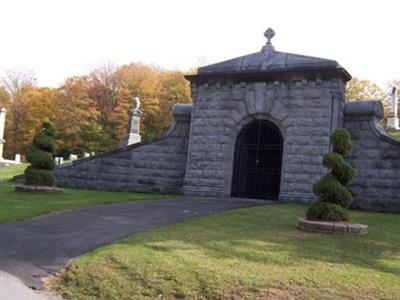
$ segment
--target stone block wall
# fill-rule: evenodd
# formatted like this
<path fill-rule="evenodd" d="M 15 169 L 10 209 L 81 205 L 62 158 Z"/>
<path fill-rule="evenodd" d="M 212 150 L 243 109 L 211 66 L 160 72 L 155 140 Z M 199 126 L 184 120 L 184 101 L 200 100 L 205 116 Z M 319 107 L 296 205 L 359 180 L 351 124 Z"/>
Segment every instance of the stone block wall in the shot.
<path fill-rule="evenodd" d="M 387 135 L 380 122 L 383 116 L 383 106 L 379 101 L 348 102 L 345 107 L 345 128 L 349 130 L 352 136 L 353 142 L 353 147 L 352 152 L 348 159 L 349 163 L 356 168 L 357 174 L 351 185 L 351 191 L 355 200 L 353 206 L 357 208 L 368 210 L 391 212 L 400 212 L 400 141 L 394 139 Z"/>
<path fill-rule="evenodd" d="M 191 104 L 180 104 L 174 106 L 173 113 L 175 123 L 171 127 L 161 138 L 151 141 L 139 143 L 101 154 L 88 158 L 75 161 L 68 165 L 62 165 L 56 169 L 57 185 L 67 187 L 77 187 L 107 190 L 130 191 L 161 192 L 179 192 L 182 184 L 185 173 L 188 144 L 191 112 Z"/>
<path fill-rule="evenodd" d="M 312 184 L 326 172 L 325 168 L 321 165 L 322 155 L 329 151 L 329 135 L 334 128 L 343 126 L 344 94 L 345 84 L 341 78 L 324 79 L 300 77 L 290 77 L 277 80 L 260 82 L 255 81 L 237 82 L 230 80 L 216 79 L 192 81 L 192 93 L 193 105 L 191 131 L 187 169 L 182 192 L 189 194 L 226 197 L 231 195 L 232 179 L 234 160 L 235 143 L 239 132 L 246 124 L 256 119 L 266 119 L 275 123 L 280 129 L 284 139 L 283 154 L 283 161 L 280 190 L 280 200 L 309 202 L 313 200 L 312 189 Z"/>

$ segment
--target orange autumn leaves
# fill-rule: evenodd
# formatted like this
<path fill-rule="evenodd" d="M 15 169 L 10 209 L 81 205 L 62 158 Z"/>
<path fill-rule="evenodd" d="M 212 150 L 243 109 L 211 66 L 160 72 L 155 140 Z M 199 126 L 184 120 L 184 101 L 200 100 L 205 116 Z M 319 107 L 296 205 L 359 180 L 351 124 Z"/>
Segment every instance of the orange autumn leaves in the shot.
<path fill-rule="evenodd" d="M 140 64 L 131 64 L 118 67 L 107 65 L 98 67 L 88 75 L 67 78 L 59 88 L 46 88 L 37 86 L 33 76 L 29 77 L 22 73 L 8 74 L 0 83 L 0 107 L 5 107 L 7 111 L 5 137 L 6 141 L 5 150 L 5 155 L 10 158 L 17 153 L 24 153 L 34 134 L 42 122 L 47 119 L 53 121 L 57 128 L 56 142 L 59 154 L 64 155 L 86 151 L 100 152 L 117 147 L 123 138 L 126 132 L 128 117 L 128 112 L 132 104 L 132 96 L 138 96 L 142 99 L 141 109 L 144 113 L 141 122 L 141 131 L 144 139 L 160 135 L 171 123 L 171 108 L 175 103 L 190 102 L 190 95 L 189 84 L 184 78 L 182 72 L 165 70 L 152 66 Z"/>

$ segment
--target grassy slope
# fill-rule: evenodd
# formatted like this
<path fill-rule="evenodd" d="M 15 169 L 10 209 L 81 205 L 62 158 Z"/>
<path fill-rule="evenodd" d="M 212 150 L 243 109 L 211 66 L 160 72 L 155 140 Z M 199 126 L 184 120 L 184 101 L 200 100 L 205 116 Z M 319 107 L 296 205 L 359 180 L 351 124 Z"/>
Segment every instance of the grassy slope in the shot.
<path fill-rule="evenodd" d="M 62 275 L 57 290 L 72 299 L 153 299 L 161 294 L 166 299 L 184 298 L 191 299 L 256 299 L 290 299 L 294 297 L 298 299 L 400 299 L 400 215 L 358 212 L 352 212 L 353 220 L 370 225 L 370 233 L 366 236 L 349 236 L 314 234 L 301 232 L 296 229 L 296 219 L 305 213 L 305 206 L 288 204 L 239 210 L 173 225 L 137 235 L 97 250 L 75 260 Z"/>
<path fill-rule="evenodd" d="M 387 131 L 389 135 L 390 135 L 395 138 L 400 140 L 400 130 L 390 130 L 388 131 Z"/>
<path fill-rule="evenodd" d="M 144 193 L 113 192 L 75 189 L 64 189 L 64 194 L 43 194 L 21 193 L 14 192 L 13 186 L 8 182 L 0 183 L 0 223 L 13 222 L 52 212 L 101 204 L 125 201 L 142 200 L 149 200 L 164 199 L 177 196 L 171 195 L 167 195 Z M 0 170 L 0 181 L 10 179 L 14 176 L 22 173 L 27 165 L 13 165 Z"/>

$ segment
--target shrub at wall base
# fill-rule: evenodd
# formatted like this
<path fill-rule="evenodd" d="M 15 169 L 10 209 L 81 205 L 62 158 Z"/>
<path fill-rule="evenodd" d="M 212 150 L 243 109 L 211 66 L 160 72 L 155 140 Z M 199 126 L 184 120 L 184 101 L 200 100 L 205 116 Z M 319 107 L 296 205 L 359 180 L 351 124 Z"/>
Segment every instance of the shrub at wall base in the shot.
<path fill-rule="evenodd" d="M 53 124 L 47 121 L 42 124 L 42 129 L 34 136 L 33 141 L 26 154 L 26 158 L 30 165 L 25 171 L 25 184 L 30 185 L 51 186 L 55 186 L 55 177 L 54 172 L 55 164 L 52 155 L 55 151 L 54 135 L 55 131 Z"/>
<path fill-rule="evenodd" d="M 333 147 L 333 152 L 328 153 L 323 156 L 323 165 L 331 171 L 314 184 L 313 188 L 313 192 L 319 199 L 319 201 L 311 205 L 307 211 L 306 215 L 308 220 L 341 221 L 348 221 L 349 217 L 348 208 L 353 200 L 352 196 L 348 190 L 347 186 L 355 175 L 355 171 L 349 164 L 344 161 L 344 157 L 350 153 L 352 145 L 350 133 L 345 129 L 336 129 L 331 136 L 331 143 Z"/>

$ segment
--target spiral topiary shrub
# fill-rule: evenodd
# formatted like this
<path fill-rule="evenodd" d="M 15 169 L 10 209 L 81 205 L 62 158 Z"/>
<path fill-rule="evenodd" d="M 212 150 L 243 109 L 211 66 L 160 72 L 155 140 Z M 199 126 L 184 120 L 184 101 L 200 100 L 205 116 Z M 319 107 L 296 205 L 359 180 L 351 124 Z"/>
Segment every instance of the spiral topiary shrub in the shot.
<path fill-rule="evenodd" d="M 55 164 L 52 155 L 55 151 L 55 144 L 53 139 L 55 132 L 54 126 L 51 122 L 47 121 L 42 124 L 42 129 L 34 136 L 33 141 L 26 153 L 27 161 L 31 164 L 25 171 L 25 184 L 30 185 L 55 186 L 55 176 L 53 171 L 55 167 Z"/>
<path fill-rule="evenodd" d="M 346 187 L 355 175 L 355 171 L 349 164 L 344 161 L 344 158 L 351 150 L 352 145 L 350 133 L 344 129 L 336 129 L 332 134 L 330 139 L 333 146 L 333 152 L 325 154 L 323 157 L 323 165 L 331 171 L 315 183 L 313 187 L 313 192 L 319 199 L 319 201 L 311 205 L 308 209 L 306 215 L 307 219 L 312 220 L 341 221 L 349 221 L 349 214 L 347 210 L 353 200 L 352 196 Z"/>

